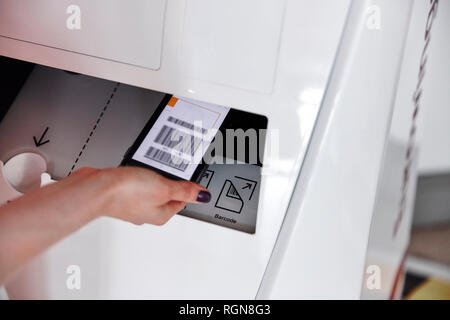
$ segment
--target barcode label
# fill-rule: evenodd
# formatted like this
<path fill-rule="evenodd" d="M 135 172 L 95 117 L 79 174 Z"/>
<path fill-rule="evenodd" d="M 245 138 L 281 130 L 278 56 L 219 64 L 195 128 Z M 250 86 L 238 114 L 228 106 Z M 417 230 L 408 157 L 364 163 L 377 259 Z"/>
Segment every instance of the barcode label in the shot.
<path fill-rule="evenodd" d="M 187 133 L 179 131 L 171 127 L 164 125 L 163 127 L 156 137 L 154 142 L 158 143 L 168 148 L 173 149 L 179 152 L 187 154 L 193 156 L 196 150 L 201 143 L 202 139 L 193 136 Z"/>
<path fill-rule="evenodd" d="M 174 96 L 169 103 L 165 106 L 160 114 L 131 158 L 134 160 L 149 165 L 175 176 L 186 180 L 190 180 L 201 162 L 206 150 L 210 147 L 213 139 L 228 113 L 230 108 L 223 106 L 203 102 Z"/>
<path fill-rule="evenodd" d="M 201 132 L 204 134 L 205 134 L 207 130 L 203 128 L 196 126 L 190 123 L 176 118 L 171 116 L 169 116 L 168 119 L 168 121 L 186 128 L 191 130 Z"/>
<path fill-rule="evenodd" d="M 152 147 L 150 147 L 147 152 L 146 151 L 145 157 L 153 160 L 181 171 L 184 172 L 186 169 L 188 165 L 183 159 L 162 150 Z"/>

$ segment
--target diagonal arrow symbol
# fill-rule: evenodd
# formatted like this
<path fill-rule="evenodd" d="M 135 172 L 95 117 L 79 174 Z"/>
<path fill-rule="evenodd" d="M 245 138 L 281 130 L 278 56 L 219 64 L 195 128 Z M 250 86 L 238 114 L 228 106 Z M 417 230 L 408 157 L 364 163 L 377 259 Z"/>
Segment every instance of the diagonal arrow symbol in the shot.
<path fill-rule="evenodd" d="M 43 140 L 45 136 L 48 131 L 49 127 L 46 127 L 45 131 L 44 131 L 39 140 L 39 142 L 36 137 L 37 136 L 33 136 L 33 139 L 36 147 L 39 147 L 51 141 L 49 140 L 41 141 Z"/>
<path fill-rule="evenodd" d="M 252 186 L 252 184 L 251 183 L 246 183 L 246 185 L 241 189 L 248 189 L 246 188 L 250 189 Z"/>

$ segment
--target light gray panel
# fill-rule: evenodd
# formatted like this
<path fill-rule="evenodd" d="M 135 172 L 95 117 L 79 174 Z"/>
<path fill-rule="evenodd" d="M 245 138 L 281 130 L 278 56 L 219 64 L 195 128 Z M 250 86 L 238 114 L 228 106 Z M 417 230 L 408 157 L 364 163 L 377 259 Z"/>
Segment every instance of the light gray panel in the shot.
<path fill-rule="evenodd" d="M 5 162 L 16 154 L 27 151 L 37 152 L 46 158 L 50 175 L 55 179 L 65 177 L 72 170 L 82 166 L 105 167 L 115 166 L 119 164 L 126 150 L 133 142 L 163 97 L 162 93 L 129 86 L 87 76 L 70 74 L 64 71 L 38 66 L 32 73 L 0 125 L 0 160 Z M 32 137 L 39 139 L 48 126 L 48 129 L 42 141 L 50 140 L 37 148 Z"/>
<path fill-rule="evenodd" d="M 98 127 L 91 138 L 85 133 L 86 142 L 89 139 L 87 146 L 79 160 L 75 165 L 75 169 L 85 166 L 92 166 L 97 168 L 114 167 L 119 165 L 122 160 L 125 153 L 132 144 L 155 110 L 163 98 L 165 94 L 149 90 L 134 87 L 121 84 L 117 88 L 116 92 L 111 93 L 112 97 L 106 110 L 102 116 L 103 109 L 97 116 L 97 120 L 91 122 L 94 128 L 98 119 L 101 118 Z M 80 150 L 81 153 L 83 147 Z"/>
<path fill-rule="evenodd" d="M 47 160 L 49 173 L 57 179 L 67 175 L 77 153 L 83 144 L 86 133 L 91 130 L 93 122 L 103 106 L 115 84 L 108 81 L 83 76 L 73 75 L 63 71 L 44 67 L 36 67 L 32 73 L 0 125 L 0 159 L 4 162 L 16 154 L 26 151 L 32 151 L 42 154 Z M 47 127 L 49 128 L 44 138 L 51 141 L 37 148 L 32 137 L 39 139 Z"/>
<path fill-rule="evenodd" d="M 211 201 L 207 204 L 188 204 L 181 214 L 187 216 L 220 225 L 249 233 L 255 233 L 261 175 L 261 168 L 255 165 L 243 164 L 233 164 L 231 165 L 219 164 L 210 165 L 199 183 L 208 188 L 211 193 L 212 197 Z"/>

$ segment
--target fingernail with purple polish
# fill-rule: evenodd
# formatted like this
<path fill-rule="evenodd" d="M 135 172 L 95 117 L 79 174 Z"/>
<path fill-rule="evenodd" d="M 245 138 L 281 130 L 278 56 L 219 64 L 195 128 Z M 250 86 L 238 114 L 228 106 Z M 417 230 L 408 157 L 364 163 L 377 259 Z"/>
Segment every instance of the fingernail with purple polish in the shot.
<path fill-rule="evenodd" d="M 199 192 L 197 197 L 196 200 L 198 202 L 203 203 L 207 203 L 211 200 L 211 196 L 210 192 L 202 190 L 202 191 Z"/>

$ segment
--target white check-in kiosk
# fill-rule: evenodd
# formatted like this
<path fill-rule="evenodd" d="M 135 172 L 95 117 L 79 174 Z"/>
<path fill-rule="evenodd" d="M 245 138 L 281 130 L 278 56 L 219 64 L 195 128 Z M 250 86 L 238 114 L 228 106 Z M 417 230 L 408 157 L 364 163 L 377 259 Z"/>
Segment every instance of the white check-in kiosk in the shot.
<path fill-rule="evenodd" d="M 0 0 L 0 55 L 36 64 L 6 112 L 0 125 L 0 159 L 4 169 L 18 163 L 31 177 L 34 171 L 16 157 L 24 153 L 36 153 L 47 181 L 61 179 L 82 166 L 106 167 L 119 165 L 124 154 L 166 93 L 262 115 L 268 118 L 267 130 L 276 141 L 277 149 L 266 148 L 258 191 L 256 224 L 253 232 L 245 232 L 179 215 L 162 227 L 148 225 L 138 226 L 107 218 L 98 219 L 48 250 L 25 267 L 6 286 L 10 298 L 48 298 L 53 299 L 112 298 L 252 299 L 257 298 L 331 298 L 358 299 L 364 296 L 367 266 L 366 262 L 372 222 L 377 215 L 376 206 L 384 170 L 392 116 L 398 104 L 411 104 L 409 99 L 396 99 L 410 24 L 419 24 L 425 29 L 428 6 L 409 0 L 323 0 L 313 1 L 273 0 L 225 1 L 177 0 L 125 1 L 51 0 Z M 396 276 L 383 281 L 379 297 L 389 298 Z M 405 253 L 408 235 L 406 231 L 399 234 L 401 244 L 393 251 L 396 258 Z M 21 193 L 3 173 L 2 181 L 12 198 Z M 69 280 L 75 271 L 81 274 L 81 282 L 74 286 Z M 409 205 L 401 228 L 409 230 L 408 218 L 412 211 Z M 385 222 L 389 238 L 394 218 Z M 403 157 L 394 159 L 402 172 Z M 398 202 L 394 199 L 389 210 L 396 212 Z M 402 261 L 393 260 L 393 269 L 398 268 Z M 410 50 L 420 57 L 421 47 Z M 416 65 L 406 66 L 419 69 L 419 58 Z M 401 173 L 396 189 L 400 190 Z"/>

